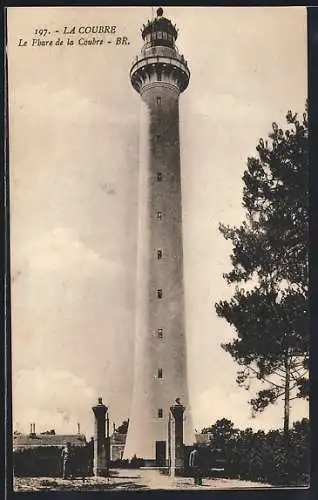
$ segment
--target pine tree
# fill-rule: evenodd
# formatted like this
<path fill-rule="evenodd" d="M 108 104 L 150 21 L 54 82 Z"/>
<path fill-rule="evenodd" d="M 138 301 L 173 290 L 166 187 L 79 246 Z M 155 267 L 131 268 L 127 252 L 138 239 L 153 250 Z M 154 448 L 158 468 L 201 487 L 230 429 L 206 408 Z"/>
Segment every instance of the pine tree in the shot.
<path fill-rule="evenodd" d="M 228 285 L 235 284 L 235 293 L 229 301 L 221 300 L 215 305 L 217 314 L 234 327 L 236 336 L 233 341 L 222 345 L 241 367 L 237 377 L 238 384 L 249 389 L 251 379 L 255 378 L 265 385 L 250 402 L 254 415 L 282 397 L 284 401 L 284 432 L 288 436 L 290 403 L 294 398 L 308 398 L 308 366 L 309 344 L 308 305 L 308 196 L 308 132 L 307 111 L 300 121 L 297 115 L 289 111 L 286 117 L 288 127 L 284 131 L 274 122 L 267 140 L 260 139 L 256 157 L 248 158 L 243 178 L 243 206 L 247 216 L 239 227 L 231 227 L 220 224 L 220 230 L 226 240 L 230 240 L 233 246 L 231 256 L 232 270 L 223 276 Z"/>

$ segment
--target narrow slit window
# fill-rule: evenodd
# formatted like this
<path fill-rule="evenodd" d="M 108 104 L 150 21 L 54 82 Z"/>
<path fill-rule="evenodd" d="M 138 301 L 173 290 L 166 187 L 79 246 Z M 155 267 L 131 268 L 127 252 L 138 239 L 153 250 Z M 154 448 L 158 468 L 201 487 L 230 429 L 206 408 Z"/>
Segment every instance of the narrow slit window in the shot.
<path fill-rule="evenodd" d="M 162 97 L 158 96 L 156 98 L 157 105 L 160 106 L 161 104 L 161 98 Z"/>
<path fill-rule="evenodd" d="M 160 328 L 157 330 L 157 334 L 158 338 L 162 339 L 163 337 L 163 330 L 164 329 Z"/>
<path fill-rule="evenodd" d="M 161 138 L 161 135 L 160 134 L 156 134 L 156 141 L 159 142 L 160 142 Z"/>
<path fill-rule="evenodd" d="M 162 368 L 159 368 L 158 371 L 158 379 L 162 379 L 163 377 L 163 372 Z"/>
<path fill-rule="evenodd" d="M 164 409 L 160 408 L 158 410 L 158 418 L 163 418 L 163 410 Z"/>
<path fill-rule="evenodd" d="M 157 218 L 158 220 L 162 220 L 162 213 L 163 212 L 159 211 L 157 213 Z"/>
<path fill-rule="evenodd" d="M 161 248 L 160 250 L 159 248 L 157 251 L 157 259 L 160 260 L 162 259 L 162 254 L 163 256 L 162 252 Z"/>
<path fill-rule="evenodd" d="M 163 290 L 161 289 L 157 289 L 157 298 L 162 299 L 163 294 Z"/>
<path fill-rule="evenodd" d="M 157 174 L 157 180 L 158 182 L 162 182 L 162 174 L 163 173 L 159 172 Z"/>

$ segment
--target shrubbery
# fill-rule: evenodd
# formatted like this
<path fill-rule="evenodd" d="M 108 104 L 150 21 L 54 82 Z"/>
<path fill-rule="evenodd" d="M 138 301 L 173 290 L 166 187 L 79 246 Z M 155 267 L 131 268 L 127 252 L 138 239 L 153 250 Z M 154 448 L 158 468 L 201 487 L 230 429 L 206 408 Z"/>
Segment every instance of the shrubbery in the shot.
<path fill-rule="evenodd" d="M 130 459 L 132 460 L 126 459 L 118 459 L 114 461 L 111 461 L 111 467 L 114 468 L 135 469 L 142 468 L 145 464 L 145 462 L 143 458 L 139 458 L 135 455 Z"/>
<path fill-rule="evenodd" d="M 62 464 L 61 449 L 56 446 L 45 446 L 40 447 L 28 448 L 14 451 L 13 455 L 14 473 L 15 476 L 42 476 L 57 477 L 62 475 Z M 73 448 L 73 452 L 72 471 L 75 476 L 85 476 L 89 475 L 88 468 L 88 463 L 89 459 L 87 447 L 77 447 Z"/>
<path fill-rule="evenodd" d="M 229 424 L 224 435 L 217 432 L 225 428 L 217 424 L 209 429 L 213 436 L 208 447 L 210 451 L 210 465 L 213 466 L 213 454 L 216 448 L 225 459 L 225 473 L 227 477 L 238 478 L 246 480 L 258 481 L 278 486 L 305 486 L 309 484 L 309 473 L 310 469 L 309 456 L 310 449 L 309 434 L 309 420 L 305 418 L 301 421 L 295 423 L 290 430 L 287 441 L 282 430 L 273 430 L 268 432 L 260 431 L 255 432 L 251 429 L 239 430 L 234 428 L 230 421 L 222 420 Z"/>
<path fill-rule="evenodd" d="M 37 447 L 14 451 L 13 456 L 14 472 L 15 476 L 44 476 L 48 475 L 53 476 L 58 476 L 62 474 L 62 469 L 61 450 L 55 446 L 49 447 Z"/>

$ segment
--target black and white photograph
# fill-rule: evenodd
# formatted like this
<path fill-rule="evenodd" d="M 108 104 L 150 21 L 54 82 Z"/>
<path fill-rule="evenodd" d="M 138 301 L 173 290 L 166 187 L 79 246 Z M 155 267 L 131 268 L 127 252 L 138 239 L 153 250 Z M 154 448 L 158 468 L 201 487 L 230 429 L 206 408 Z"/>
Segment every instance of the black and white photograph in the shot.
<path fill-rule="evenodd" d="M 308 225 L 309 220 L 307 61 L 307 13 L 305 7 L 229 7 L 116 6 L 110 7 L 10 7 L 6 8 L 10 211 L 10 322 L 12 401 L 12 472 L 14 492 L 66 491 L 221 490 L 304 488 L 310 487 Z"/>

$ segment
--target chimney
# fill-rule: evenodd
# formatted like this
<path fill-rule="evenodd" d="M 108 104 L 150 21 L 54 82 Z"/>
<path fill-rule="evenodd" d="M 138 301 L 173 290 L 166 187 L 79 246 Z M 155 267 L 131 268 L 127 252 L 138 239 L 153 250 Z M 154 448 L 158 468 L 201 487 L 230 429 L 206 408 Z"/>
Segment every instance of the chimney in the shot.
<path fill-rule="evenodd" d="M 77 423 L 77 427 L 78 431 L 77 432 L 79 436 L 80 434 L 80 423 Z"/>
<path fill-rule="evenodd" d="M 113 422 L 113 431 L 115 434 L 116 429 L 115 422 Z"/>
<path fill-rule="evenodd" d="M 36 435 L 35 430 L 35 425 L 36 424 L 32 423 L 30 425 L 30 436 L 32 436 L 32 437 Z"/>

